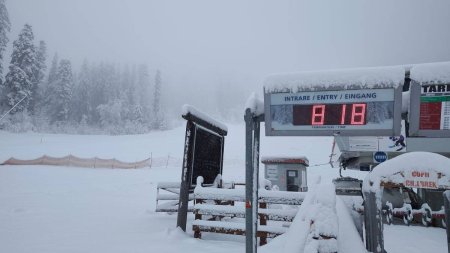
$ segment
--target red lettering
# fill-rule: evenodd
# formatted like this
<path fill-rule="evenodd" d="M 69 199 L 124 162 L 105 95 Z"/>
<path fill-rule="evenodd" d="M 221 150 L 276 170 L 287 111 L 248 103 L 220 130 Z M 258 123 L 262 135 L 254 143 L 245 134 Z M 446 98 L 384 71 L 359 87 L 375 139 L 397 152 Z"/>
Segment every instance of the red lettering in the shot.
<path fill-rule="evenodd" d="M 366 105 L 367 104 L 353 104 L 352 106 L 351 125 L 363 125 L 365 121 Z"/>
<path fill-rule="evenodd" d="M 312 125 L 322 125 L 324 124 L 325 114 L 325 105 L 313 105 L 312 112 Z"/>
<path fill-rule="evenodd" d="M 413 176 L 411 177 L 430 177 L 430 176 L 429 172 L 425 172 L 413 171 L 411 175 Z"/>

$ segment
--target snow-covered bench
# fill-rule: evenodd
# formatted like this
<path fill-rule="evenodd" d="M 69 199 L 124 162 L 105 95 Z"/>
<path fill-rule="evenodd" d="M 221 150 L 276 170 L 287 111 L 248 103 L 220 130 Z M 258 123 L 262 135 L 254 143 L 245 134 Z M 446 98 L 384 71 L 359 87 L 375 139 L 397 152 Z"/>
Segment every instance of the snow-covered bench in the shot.
<path fill-rule="evenodd" d="M 194 209 L 195 219 L 193 222 L 194 237 L 201 238 L 201 232 L 210 232 L 240 235 L 245 235 L 245 224 L 242 219 L 245 218 L 245 189 L 228 189 L 212 188 L 196 187 L 194 193 Z M 271 238 L 285 233 L 297 212 L 296 206 L 300 205 L 305 197 L 306 193 L 296 192 L 270 191 L 260 188 L 258 200 L 259 203 L 258 214 L 259 221 L 257 235 L 260 239 L 260 244 L 263 245 L 267 243 L 267 238 Z"/>

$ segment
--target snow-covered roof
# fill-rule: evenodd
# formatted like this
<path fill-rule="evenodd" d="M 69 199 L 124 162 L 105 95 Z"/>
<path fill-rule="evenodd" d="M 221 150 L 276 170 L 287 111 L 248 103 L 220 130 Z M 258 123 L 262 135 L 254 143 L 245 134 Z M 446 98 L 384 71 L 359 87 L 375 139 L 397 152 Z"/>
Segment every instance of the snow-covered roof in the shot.
<path fill-rule="evenodd" d="M 434 63 L 430 63 L 418 64 L 414 65 L 411 69 L 410 78 L 422 84 L 423 83 L 433 84 L 434 83 L 450 83 L 450 62 L 438 62 Z"/>
<path fill-rule="evenodd" d="M 264 114 L 264 102 L 257 97 L 256 93 L 253 92 L 249 97 L 246 102 L 245 106 L 245 110 L 250 108 L 250 112 L 257 116 Z"/>
<path fill-rule="evenodd" d="M 303 72 L 293 73 L 275 74 L 267 77 L 264 83 L 265 91 L 267 93 L 289 92 L 312 91 L 319 89 L 326 89 L 330 90 L 356 87 L 359 88 L 380 88 L 397 87 L 403 84 L 405 76 L 405 66 L 391 66 L 387 67 L 376 67 L 366 68 L 344 69 L 321 71 Z"/>
<path fill-rule="evenodd" d="M 261 158 L 261 162 L 263 163 L 272 164 L 270 163 L 277 164 L 302 164 L 308 166 L 309 166 L 309 161 L 307 157 L 303 156 L 265 156 Z"/>
<path fill-rule="evenodd" d="M 185 116 L 189 114 L 190 114 L 196 117 L 209 123 L 210 124 L 223 130 L 226 132 L 228 132 L 228 130 L 227 126 L 223 123 L 212 118 L 205 113 L 202 112 L 190 105 L 186 104 L 182 106 L 182 115 Z"/>
<path fill-rule="evenodd" d="M 448 188 L 450 185 L 450 159 L 439 154 L 427 152 L 409 152 L 386 161 L 376 166 L 372 172 L 367 175 L 363 183 L 363 191 L 372 191 L 376 192 L 379 191 L 381 182 L 386 183 L 402 184 L 406 181 L 404 176 L 415 171 L 435 173 L 439 174 L 441 178 L 438 178 L 438 186 L 442 188 Z"/>

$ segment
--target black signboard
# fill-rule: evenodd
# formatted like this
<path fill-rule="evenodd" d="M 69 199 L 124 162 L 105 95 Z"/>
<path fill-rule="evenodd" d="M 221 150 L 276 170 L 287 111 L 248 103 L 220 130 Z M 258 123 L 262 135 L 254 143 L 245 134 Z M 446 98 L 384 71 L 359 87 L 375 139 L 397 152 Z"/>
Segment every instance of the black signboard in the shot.
<path fill-rule="evenodd" d="M 224 137 L 217 134 L 200 126 L 195 125 L 194 135 L 192 172 L 192 176 L 190 180 L 190 188 L 194 188 L 196 185 L 196 181 L 198 176 L 202 176 L 204 180 L 203 186 L 209 185 L 213 185 L 214 181 L 218 174 L 222 174 L 222 164 Z"/>
<path fill-rule="evenodd" d="M 186 232 L 187 217 L 189 197 L 189 192 L 192 192 L 196 185 L 197 177 L 202 176 L 204 180 L 202 186 L 207 186 L 213 184 L 218 174 L 222 174 L 224 143 L 224 137 L 227 133 L 226 127 L 222 128 L 206 120 L 207 116 L 203 115 L 194 115 L 189 112 L 181 116 L 187 120 L 185 139 L 183 161 L 180 189 L 180 193 L 177 222 L 177 226 Z"/>

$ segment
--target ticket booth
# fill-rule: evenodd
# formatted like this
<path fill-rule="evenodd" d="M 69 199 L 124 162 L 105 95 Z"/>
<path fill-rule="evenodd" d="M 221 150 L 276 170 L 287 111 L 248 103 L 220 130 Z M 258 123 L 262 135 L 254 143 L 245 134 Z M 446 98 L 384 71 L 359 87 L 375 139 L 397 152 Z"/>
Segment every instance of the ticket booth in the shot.
<path fill-rule="evenodd" d="M 305 157 L 263 157 L 261 160 L 265 167 L 265 178 L 271 182 L 272 186 L 277 186 L 279 190 L 284 191 L 304 192 L 308 190 L 307 183 L 307 174 L 306 167 L 309 166 L 309 160 Z"/>

